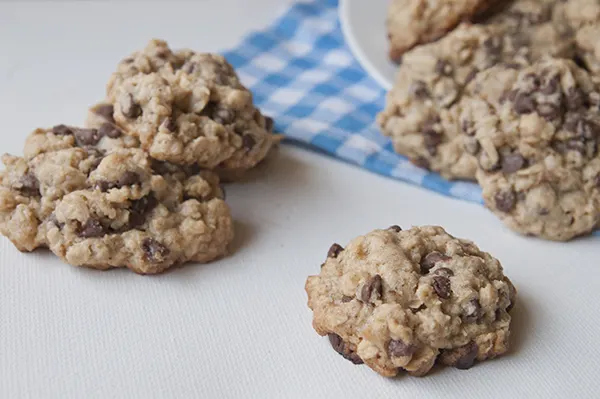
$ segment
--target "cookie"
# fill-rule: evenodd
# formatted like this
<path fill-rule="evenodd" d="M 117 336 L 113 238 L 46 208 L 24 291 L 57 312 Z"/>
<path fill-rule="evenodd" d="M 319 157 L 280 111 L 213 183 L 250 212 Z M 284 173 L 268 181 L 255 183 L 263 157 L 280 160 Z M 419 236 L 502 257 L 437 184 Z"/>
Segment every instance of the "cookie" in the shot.
<path fill-rule="evenodd" d="M 180 164 L 197 164 L 204 168 L 228 171 L 244 171 L 253 167 L 266 157 L 276 140 L 272 133 L 273 125 L 272 119 L 263 115 L 253 104 L 252 94 L 243 86 L 231 65 L 221 55 L 197 53 L 189 50 L 172 52 L 164 41 L 153 40 L 144 50 L 135 53 L 121 62 L 107 85 L 107 103 L 114 105 L 113 117 L 117 125 L 129 135 L 139 138 L 142 147 L 155 159 Z"/>
<path fill-rule="evenodd" d="M 469 20 L 477 14 L 488 8 L 496 0 L 454 0 L 435 2 L 424 0 L 392 0 L 389 6 L 386 24 L 390 43 L 390 58 L 396 62 L 400 62 L 404 53 L 417 45 L 432 42 L 442 37 L 461 22 Z"/>
<path fill-rule="evenodd" d="M 504 276 L 500 262 L 471 242 L 453 237 L 442 228 L 434 226 L 416 227 L 403 231 L 397 225 L 385 230 L 377 230 L 353 240 L 344 248 L 336 243 L 331 247 L 319 274 L 308 278 L 306 284 L 309 306 L 313 312 L 313 325 L 318 334 L 328 336 L 334 349 L 355 364 L 364 363 L 383 376 L 392 377 L 404 370 L 415 377 L 427 374 L 436 361 L 462 369 L 470 368 L 476 360 L 480 361 L 501 355 L 508 350 L 511 318 L 509 312 L 515 303 L 516 291 L 508 278 Z"/>
<path fill-rule="evenodd" d="M 503 60 L 503 41 L 498 33 L 484 26 L 463 24 L 437 42 L 418 47 L 405 54 L 393 88 L 388 94 L 385 110 L 377 116 L 377 120 L 383 133 L 391 138 L 397 152 L 406 156 L 417 165 L 440 173 L 444 178 L 474 180 L 476 164 L 471 156 L 464 151 L 460 137 L 461 133 L 459 118 L 463 88 L 479 71 L 484 70 Z"/>
<path fill-rule="evenodd" d="M 229 208 L 222 199 L 222 192 L 218 184 L 218 177 L 213 173 L 153 161 L 142 149 L 120 149 L 108 153 L 89 174 L 85 188 L 66 194 L 56 205 L 54 212 L 45 222 L 45 227 L 48 245 L 51 251 L 71 265 L 103 269 L 126 267 L 139 274 L 153 274 L 187 262 L 207 262 L 224 255 L 233 236 L 233 229 Z"/>
<path fill-rule="evenodd" d="M 590 232 L 600 221 L 600 157 L 597 152 L 600 129 L 600 92 L 589 74 L 570 60 L 547 58 L 519 71 L 499 66 L 479 74 L 466 90 L 470 98 L 460 117 L 467 133 L 464 137 L 475 156 L 478 164 L 477 179 L 482 188 L 486 206 L 508 226 L 519 233 L 537 236 L 551 240 L 564 241 Z"/>
<path fill-rule="evenodd" d="M 86 187 L 88 175 L 99 163 L 104 153 L 112 148 L 132 146 L 131 138 L 113 132 L 106 134 L 95 129 L 83 129 L 61 125 L 48 129 L 37 129 L 28 136 L 24 148 L 24 157 L 19 157 L 6 154 L 1 158 L 6 168 L 0 175 L 0 233 L 9 238 L 20 251 L 31 251 L 37 248 L 46 246 L 46 237 L 43 223 L 52 213 L 58 200 L 70 192 Z"/>
<path fill-rule="evenodd" d="M 569 27 L 560 13 L 554 13 L 554 2 L 545 1 L 519 0 L 487 17 L 481 24 L 471 25 L 463 24 L 437 42 L 418 47 L 405 54 L 393 88 L 388 95 L 386 107 L 377 119 L 384 134 L 391 137 L 396 151 L 406 156 L 417 165 L 439 173 L 447 179 L 475 180 L 476 165 L 471 155 L 465 152 L 460 136 L 463 128 L 457 123 L 461 107 L 464 88 L 479 72 L 498 64 L 506 64 L 518 69 L 528 65 L 546 54 L 569 58 L 574 55 L 573 37 Z"/>

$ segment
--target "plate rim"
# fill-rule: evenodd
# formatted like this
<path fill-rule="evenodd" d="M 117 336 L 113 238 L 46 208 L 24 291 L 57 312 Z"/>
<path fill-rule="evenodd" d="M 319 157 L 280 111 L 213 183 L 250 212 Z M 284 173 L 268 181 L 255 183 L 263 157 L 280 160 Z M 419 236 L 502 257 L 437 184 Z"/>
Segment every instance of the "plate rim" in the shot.
<path fill-rule="evenodd" d="M 393 83 L 387 79 L 371 61 L 366 55 L 358 43 L 356 38 L 352 31 L 349 13 L 352 0 L 340 0 L 338 11 L 342 32 L 346 42 L 354 56 L 362 67 L 380 86 L 386 90 L 391 90 Z"/>

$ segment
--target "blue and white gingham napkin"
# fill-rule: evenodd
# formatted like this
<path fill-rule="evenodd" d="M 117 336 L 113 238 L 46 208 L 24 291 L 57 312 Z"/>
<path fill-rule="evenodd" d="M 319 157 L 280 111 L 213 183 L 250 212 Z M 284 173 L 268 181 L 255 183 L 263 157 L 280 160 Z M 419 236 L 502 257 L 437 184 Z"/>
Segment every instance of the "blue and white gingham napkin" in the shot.
<path fill-rule="evenodd" d="M 415 184 L 445 195 L 470 201 L 482 202 L 481 191 L 476 184 L 465 182 L 448 182 L 438 175 L 412 165 L 406 158 L 394 153 L 390 139 L 380 133 L 375 122 L 376 115 L 384 108 L 385 92 L 360 66 L 354 58 L 345 42 L 338 19 L 338 0 L 304 0 L 296 3 L 279 19 L 271 26 L 264 30 L 250 35 L 234 49 L 223 53 L 237 70 L 244 84 L 253 92 L 255 101 L 264 113 L 273 117 L 276 123 L 276 130 L 284 134 L 289 140 L 310 145 L 338 158 L 380 174 Z"/>

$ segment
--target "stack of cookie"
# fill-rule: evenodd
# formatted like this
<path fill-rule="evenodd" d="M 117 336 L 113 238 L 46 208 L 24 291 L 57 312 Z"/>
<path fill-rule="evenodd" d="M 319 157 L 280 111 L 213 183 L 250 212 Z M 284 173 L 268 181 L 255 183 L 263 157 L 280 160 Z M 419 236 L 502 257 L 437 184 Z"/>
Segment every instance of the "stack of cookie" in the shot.
<path fill-rule="evenodd" d="M 5 155 L 1 158 L 7 169 L 0 172 L 0 230 L 21 252 L 46 247 L 69 264 L 102 269 L 125 267 L 142 274 L 159 273 L 173 266 L 191 261 L 206 262 L 224 255 L 233 236 L 233 222 L 219 182 L 220 178 L 235 179 L 265 158 L 277 140 L 272 133 L 273 121 L 254 107 L 251 94 L 241 83 L 232 67 L 221 56 L 184 50 L 172 52 L 164 41 L 153 40 L 144 50 L 135 53 L 121 61 L 109 81 L 105 100 L 90 109 L 85 128 L 61 125 L 35 131 L 26 139 L 23 157 Z"/>
<path fill-rule="evenodd" d="M 386 109 L 377 117 L 383 133 L 392 138 L 396 151 L 406 156 L 417 165 L 439 173 L 447 179 L 476 180 L 482 187 L 486 206 L 516 232 L 552 240 L 564 241 L 589 233 L 600 224 L 600 156 L 598 149 L 600 134 L 600 62 L 596 32 L 600 32 L 600 3 L 596 0 L 524 0 L 506 1 L 474 0 L 435 2 L 416 0 L 393 0 L 388 20 L 392 59 L 400 63 L 395 85 L 388 95 Z"/>

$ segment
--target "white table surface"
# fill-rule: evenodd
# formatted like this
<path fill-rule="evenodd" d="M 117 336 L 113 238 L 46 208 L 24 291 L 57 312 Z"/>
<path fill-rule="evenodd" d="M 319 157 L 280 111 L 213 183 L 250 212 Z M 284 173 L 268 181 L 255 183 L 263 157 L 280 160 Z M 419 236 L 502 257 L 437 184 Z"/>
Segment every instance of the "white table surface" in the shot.
<path fill-rule="evenodd" d="M 303 149 L 285 146 L 257 173 L 254 181 L 228 187 L 228 198 L 236 221 L 237 235 L 234 255 L 208 265 L 187 267 L 160 276 L 142 277 L 124 270 L 101 272 L 66 266 L 45 251 L 21 255 L 5 238 L 0 239 L 0 398 L 400 398 L 599 398 L 600 390 L 598 363 L 600 356 L 600 240 L 594 237 L 563 244 L 519 237 L 505 229 L 481 206 L 452 200 L 397 181 L 390 180 Z M 423 379 L 404 377 L 384 380 L 365 366 L 354 366 L 340 357 L 314 332 L 303 286 L 307 275 L 317 272 L 332 241 L 344 244 L 354 236 L 388 225 L 440 224 L 455 235 L 474 239 L 481 247 L 499 258 L 519 291 L 519 302 L 514 311 L 513 348 L 509 356 L 477 365 L 469 371 L 443 369 Z M 182 3 L 137 2 L 0 2 L 0 152 L 20 153 L 25 136 L 36 127 L 64 123 L 82 123 L 87 106 L 102 98 L 104 84 L 118 60 L 153 37 L 167 38 L 172 45 L 212 51 L 232 46 L 248 31 L 268 23 L 287 3 L 281 0 L 208 0 Z"/>

